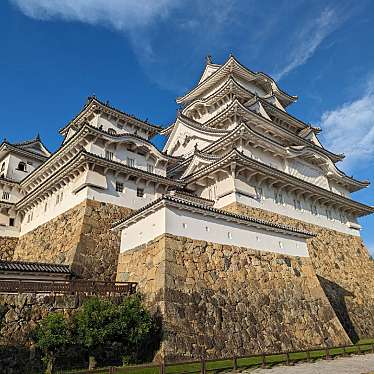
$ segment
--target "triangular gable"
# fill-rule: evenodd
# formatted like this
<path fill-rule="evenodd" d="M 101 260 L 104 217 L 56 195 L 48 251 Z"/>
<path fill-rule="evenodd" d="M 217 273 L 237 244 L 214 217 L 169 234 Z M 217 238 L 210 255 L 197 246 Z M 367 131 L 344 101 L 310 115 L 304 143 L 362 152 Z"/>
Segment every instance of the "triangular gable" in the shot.
<path fill-rule="evenodd" d="M 248 108 L 249 109 L 260 115 L 265 118 L 269 120 L 271 120 L 271 119 L 266 111 L 263 106 L 261 102 L 257 101 Z"/>
<path fill-rule="evenodd" d="M 199 81 L 199 84 L 205 80 L 220 68 L 221 65 L 215 64 L 210 64 L 208 63 L 205 68 L 203 73 Z"/>
<path fill-rule="evenodd" d="M 41 155 L 47 157 L 51 156 L 50 155 L 50 153 L 46 148 L 41 142 L 42 141 L 37 140 L 35 142 L 18 146 L 20 148 L 29 152 Z"/>
<path fill-rule="evenodd" d="M 194 151 L 196 144 L 200 150 L 201 149 L 207 146 L 215 141 L 224 135 L 225 135 L 225 132 L 211 131 L 201 126 L 200 128 L 184 123 L 179 117 L 176 122 L 165 146 L 163 151 L 169 155 L 187 157 L 191 156 Z"/>
<path fill-rule="evenodd" d="M 285 112 L 286 112 L 285 108 L 282 105 L 277 98 L 273 95 L 271 97 L 264 99 L 268 102 L 277 108 Z"/>
<path fill-rule="evenodd" d="M 219 158 L 215 157 L 205 158 L 204 156 L 197 154 L 195 154 L 192 158 L 188 166 L 181 177 L 181 179 L 182 179 L 190 175 L 217 160 Z"/>
<path fill-rule="evenodd" d="M 318 139 L 314 132 L 313 131 L 309 131 L 311 132 L 304 138 L 310 141 L 314 144 L 322 148 L 323 148 L 323 147 L 321 143 Z"/>

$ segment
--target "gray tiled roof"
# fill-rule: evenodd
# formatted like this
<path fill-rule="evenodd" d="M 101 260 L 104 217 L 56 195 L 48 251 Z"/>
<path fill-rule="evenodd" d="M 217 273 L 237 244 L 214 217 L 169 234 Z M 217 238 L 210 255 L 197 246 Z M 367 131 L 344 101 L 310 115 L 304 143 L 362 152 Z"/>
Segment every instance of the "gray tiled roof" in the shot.
<path fill-rule="evenodd" d="M 31 272 L 54 273 L 60 273 L 69 274 L 71 273 L 70 269 L 68 265 L 54 264 L 43 263 L 31 262 L 9 261 L 0 261 L 0 271 L 9 271 L 20 272 L 18 271 L 27 272 Z"/>

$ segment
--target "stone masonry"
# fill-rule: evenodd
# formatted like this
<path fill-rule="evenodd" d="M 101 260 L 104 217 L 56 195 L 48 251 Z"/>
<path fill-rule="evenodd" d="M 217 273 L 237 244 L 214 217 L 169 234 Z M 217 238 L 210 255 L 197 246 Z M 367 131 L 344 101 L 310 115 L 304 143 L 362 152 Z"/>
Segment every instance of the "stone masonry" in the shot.
<path fill-rule="evenodd" d="M 18 238 L 3 237 L 0 237 L 0 261 L 7 261 L 12 260 L 15 248 L 17 244 L 18 240 Z"/>
<path fill-rule="evenodd" d="M 337 315 L 353 342 L 361 338 L 374 337 L 374 262 L 369 255 L 368 250 L 364 245 L 361 238 L 341 233 L 267 211 L 250 207 L 237 203 L 233 203 L 226 207 L 228 211 L 247 215 L 282 224 L 290 225 L 296 228 L 314 232 L 317 236 L 308 240 L 308 248 L 311 261 L 319 280 Z"/>
<path fill-rule="evenodd" d="M 120 243 L 120 233 L 110 231 L 111 226 L 114 221 L 129 214 L 133 210 L 114 205 L 91 200 L 87 200 L 45 224 L 20 237 L 13 256 L 13 260 L 45 262 L 70 265 L 73 272 L 82 278 L 111 281 L 115 279 Z"/>
<path fill-rule="evenodd" d="M 170 360 L 191 357 L 197 358 L 204 354 L 210 357 L 217 357 L 276 351 L 290 349 L 299 349 L 326 344 L 332 345 L 349 344 L 350 340 L 342 327 L 320 285 L 309 259 L 281 255 L 269 252 L 260 252 L 249 249 L 198 241 L 183 237 L 179 238 L 166 234 L 145 245 L 120 254 L 118 268 L 118 280 L 139 281 L 139 289 L 145 294 L 148 304 L 162 311 L 164 327 L 164 340 L 160 354 Z"/>

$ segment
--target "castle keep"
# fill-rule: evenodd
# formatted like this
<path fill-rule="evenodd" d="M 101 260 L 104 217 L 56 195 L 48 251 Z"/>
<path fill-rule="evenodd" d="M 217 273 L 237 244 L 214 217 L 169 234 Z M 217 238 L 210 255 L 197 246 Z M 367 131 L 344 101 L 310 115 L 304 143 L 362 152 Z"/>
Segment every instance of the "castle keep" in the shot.
<path fill-rule="evenodd" d="M 181 107 L 173 124 L 164 129 L 125 113 L 91 96 L 81 111 L 59 133 L 64 137 L 60 148 L 52 155 L 38 138 L 17 145 L 4 140 L 0 147 L 0 253 L 2 261 L 23 263 L 30 262 L 66 265 L 75 276 L 90 279 L 136 282 L 150 308 L 162 314 L 165 334 L 161 354 L 168 358 L 216 356 L 302 348 L 325 344 L 332 345 L 346 344 L 364 337 L 374 337 L 374 265 L 361 239 L 358 218 L 373 213 L 374 208 L 354 200 L 351 195 L 370 183 L 349 177 L 336 166 L 345 157 L 325 149 L 317 138 L 322 129 L 307 124 L 287 113 L 287 107 L 298 99 L 282 91 L 274 80 L 265 74 L 252 72 L 231 56 L 223 65 L 214 64 L 209 57 L 198 85 L 176 101 Z M 159 133 L 167 139 L 162 152 L 152 144 L 151 138 Z"/>

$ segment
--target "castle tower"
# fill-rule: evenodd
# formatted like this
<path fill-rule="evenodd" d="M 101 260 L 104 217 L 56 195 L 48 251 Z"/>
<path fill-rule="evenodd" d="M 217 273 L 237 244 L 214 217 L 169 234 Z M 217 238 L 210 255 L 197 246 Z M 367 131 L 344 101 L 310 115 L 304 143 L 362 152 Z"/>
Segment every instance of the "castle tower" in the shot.
<path fill-rule="evenodd" d="M 174 123 L 161 132 L 168 138 L 163 151 L 168 155 L 181 158 L 179 162 L 168 170 L 167 176 L 182 183 L 185 194 L 179 192 L 159 200 L 115 225 L 115 230 L 123 231 L 117 279 L 137 281 L 153 305 L 162 310 L 168 337 L 164 347 L 166 357 L 196 356 L 207 351 L 210 356 L 218 355 L 224 349 L 226 354 L 309 347 L 327 342 L 332 345 L 374 335 L 374 319 L 372 315 L 374 304 L 374 264 L 360 238 L 359 217 L 372 213 L 374 209 L 351 198 L 352 193 L 368 186 L 368 181 L 359 181 L 343 173 L 336 165 L 345 157 L 324 148 L 317 137 L 321 130 L 287 113 L 287 107 L 298 99 L 282 91 L 274 80 L 265 74 L 252 72 L 231 56 L 223 65 L 213 64 L 210 58 L 197 85 L 177 101 L 181 108 Z M 249 225 L 240 219 L 259 220 L 266 226 Z M 274 231 L 274 225 L 279 225 L 283 231 Z M 145 235 L 144 227 L 152 228 Z"/>

